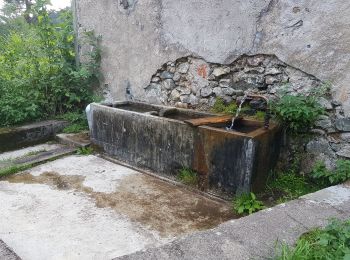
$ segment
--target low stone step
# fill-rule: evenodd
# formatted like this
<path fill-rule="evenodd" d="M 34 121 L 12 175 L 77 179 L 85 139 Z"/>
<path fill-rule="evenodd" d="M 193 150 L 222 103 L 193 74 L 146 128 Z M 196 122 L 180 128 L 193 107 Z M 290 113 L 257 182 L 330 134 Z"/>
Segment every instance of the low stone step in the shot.
<path fill-rule="evenodd" d="M 26 154 L 22 154 L 26 151 L 30 151 L 30 148 L 24 149 L 17 151 L 6 153 L 0 154 L 0 170 L 8 169 L 12 167 L 19 167 L 29 165 L 36 165 L 41 164 L 45 162 L 57 159 L 64 156 L 72 154 L 76 152 L 76 148 L 65 145 L 60 144 L 56 144 L 48 147 L 53 147 L 53 149 L 40 151 L 40 147 L 45 147 L 44 145 L 40 145 L 35 147 L 33 147 L 32 151 Z"/>
<path fill-rule="evenodd" d="M 62 146 L 62 147 L 50 151 L 44 152 L 42 152 L 37 155 L 30 156 L 15 160 L 14 163 L 18 165 L 23 164 L 36 164 L 44 162 L 51 160 L 53 160 L 60 157 L 74 153 L 77 149 L 70 147 L 66 146 Z"/>
<path fill-rule="evenodd" d="M 56 136 L 56 140 L 61 144 L 67 145 L 71 147 L 86 147 L 90 145 L 91 144 L 89 134 L 86 130 L 85 132 L 83 132 L 75 134 L 57 134 Z"/>

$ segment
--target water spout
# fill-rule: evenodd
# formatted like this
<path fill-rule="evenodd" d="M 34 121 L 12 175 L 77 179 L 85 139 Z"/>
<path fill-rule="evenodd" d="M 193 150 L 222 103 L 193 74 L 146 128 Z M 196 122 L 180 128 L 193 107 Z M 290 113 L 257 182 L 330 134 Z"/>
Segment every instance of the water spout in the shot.
<path fill-rule="evenodd" d="M 233 128 L 235 123 L 236 117 L 237 119 L 241 111 L 242 107 L 242 106 L 248 97 L 248 96 L 247 92 L 242 99 L 238 108 L 236 112 L 236 115 L 232 118 L 232 122 L 230 127 L 225 129 L 228 130 L 233 130 Z"/>
<path fill-rule="evenodd" d="M 270 114 L 270 112 L 268 106 L 268 98 L 262 95 L 258 95 L 246 93 L 242 99 L 238 108 L 236 114 L 232 119 L 231 126 L 226 128 L 226 130 L 228 130 L 232 131 L 234 127 L 235 121 L 239 116 L 243 105 L 247 98 L 252 98 L 252 99 L 256 98 L 258 99 L 262 99 L 266 102 L 267 106 L 264 122 L 264 128 L 267 129 L 269 128 Z"/>

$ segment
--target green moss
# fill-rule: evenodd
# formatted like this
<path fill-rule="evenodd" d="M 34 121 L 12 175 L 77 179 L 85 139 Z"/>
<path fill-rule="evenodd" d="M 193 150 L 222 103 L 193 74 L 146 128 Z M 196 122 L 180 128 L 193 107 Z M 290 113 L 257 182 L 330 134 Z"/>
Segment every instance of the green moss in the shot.
<path fill-rule="evenodd" d="M 257 111 L 255 115 L 254 116 L 255 119 L 261 121 L 263 121 L 265 118 L 266 113 L 262 111 Z"/>
<path fill-rule="evenodd" d="M 224 100 L 221 98 L 217 98 L 215 103 L 212 109 L 212 111 L 216 113 L 231 114 L 235 114 L 238 108 L 236 104 L 236 103 L 233 102 L 229 104 L 225 104 Z"/>
<path fill-rule="evenodd" d="M 217 98 L 215 103 L 213 107 L 212 108 L 212 112 L 226 114 L 231 115 L 235 115 L 238 109 L 238 105 L 234 102 L 227 104 L 225 104 L 224 100 L 221 98 Z M 249 104 L 244 104 L 246 105 L 242 106 L 241 113 L 239 114 L 243 115 L 247 116 L 247 115 L 256 120 L 263 121 L 266 113 L 262 111 L 258 111 L 254 114 L 252 116 L 252 111 L 254 112 Z"/>

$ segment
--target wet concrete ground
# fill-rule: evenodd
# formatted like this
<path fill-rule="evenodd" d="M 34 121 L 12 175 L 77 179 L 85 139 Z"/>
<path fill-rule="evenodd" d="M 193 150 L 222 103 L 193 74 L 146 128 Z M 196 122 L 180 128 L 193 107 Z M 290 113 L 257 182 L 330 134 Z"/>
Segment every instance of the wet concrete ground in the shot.
<path fill-rule="evenodd" d="M 199 230 L 212 228 L 225 221 L 234 217 L 229 204 L 225 204 L 210 200 L 192 192 L 122 166 L 117 165 L 95 156 L 70 156 L 36 167 L 26 172 L 8 177 L 0 180 L 0 238 L 21 257 L 27 259 L 110 259 L 147 248 L 158 246 L 189 233 Z"/>

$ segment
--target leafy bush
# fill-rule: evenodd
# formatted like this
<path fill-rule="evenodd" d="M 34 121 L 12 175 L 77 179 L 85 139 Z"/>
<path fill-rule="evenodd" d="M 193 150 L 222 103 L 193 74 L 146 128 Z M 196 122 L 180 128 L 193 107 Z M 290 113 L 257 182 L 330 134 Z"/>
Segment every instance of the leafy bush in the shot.
<path fill-rule="evenodd" d="M 320 260 L 337 259 L 341 260 L 350 259 L 350 220 L 341 223 L 339 220 L 332 220 L 326 228 L 322 229 L 317 229 L 303 235 L 297 242 L 294 248 L 292 248 L 285 244 L 282 245 L 281 252 L 274 260 Z"/>
<path fill-rule="evenodd" d="M 82 131 L 88 130 L 88 123 L 87 118 L 85 113 L 71 112 L 59 116 L 56 118 L 61 119 L 68 121 L 71 124 L 62 131 L 65 133 L 78 133 Z"/>
<path fill-rule="evenodd" d="M 350 160 L 338 160 L 336 169 L 333 171 L 328 170 L 325 165 L 324 162 L 317 162 L 313 169 L 311 175 L 312 173 L 313 178 L 315 179 L 323 185 L 326 186 L 338 184 L 350 179 Z"/>
<path fill-rule="evenodd" d="M 318 102 L 318 97 L 311 95 L 305 95 L 301 94 L 295 95 L 286 94 L 276 101 L 271 103 L 271 108 L 272 112 L 278 121 L 282 123 L 288 130 L 295 133 L 300 132 L 306 131 L 313 126 L 320 116 L 320 115 L 324 114 L 324 109 Z"/>
<path fill-rule="evenodd" d="M 262 201 L 257 200 L 256 196 L 254 193 L 250 192 L 251 193 L 245 193 L 237 197 L 233 200 L 233 208 L 235 212 L 239 214 L 243 214 L 248 213 L 246 214 L 251 214 L 257 211 L 261 210 L 265 208 L 265 207 Z"/>
<path fill-rule="evenodd" d="M 33 15 L 37 21 L 0 35 L 0 126 L 11 125 L 33 120 L 50 117 L 70 111 L 81 110 L 91 101 L 92 93 L 92 84 L 96 79 L 98 64 L 96 60 L 88 60 L 87 65 L 77 66 L 74 48 L 74 34 L 71 11 L 62 11 L 61 18 L 53 22 L 42 1 L 38 1 L 32 9 Z"/>
<path fill-rule="evenodd" d="M 198 178 L 198 174 L 194 171 L 188 168 L 184 168 L 180 170 L 178 175 L 177 176 L 178 180 L 187 185 L 191 185 L 193 186 L 197 185 L 199 180 Z"/>

